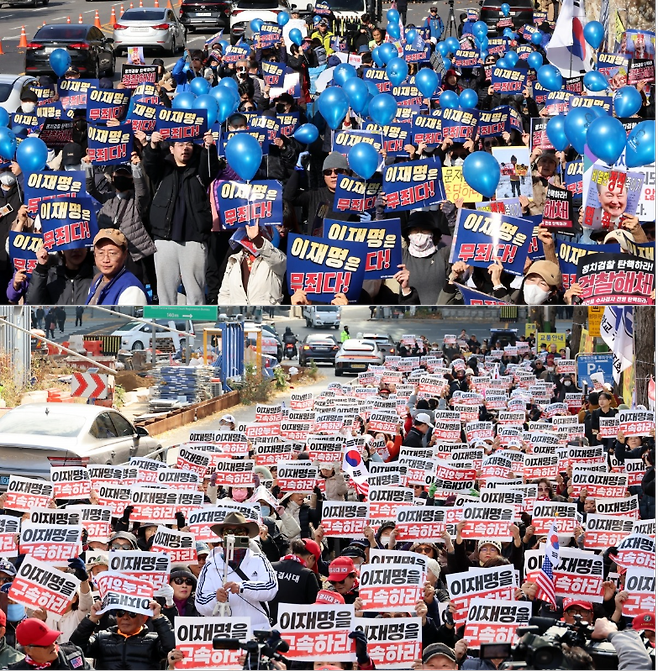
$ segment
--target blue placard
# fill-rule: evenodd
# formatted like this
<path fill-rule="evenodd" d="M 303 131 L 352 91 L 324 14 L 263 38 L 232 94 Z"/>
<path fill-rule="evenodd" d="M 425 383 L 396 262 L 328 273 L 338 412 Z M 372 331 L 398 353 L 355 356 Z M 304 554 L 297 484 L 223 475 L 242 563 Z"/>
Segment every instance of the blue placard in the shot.
<path fill-rule="evenodd" d="M 67 197 L 86 196 L 85 177 L 85 171 L 45 171 L 36 173 L 29 173 L 24 183 L 25 195 L 24 202 L 27 207 L 29 216 L 35 217 L 38 213 L 38 207 L 41 200 Z"/>
<path fill-rule="evenodd" d="M 399 86 L 393 86 L 391 92 L 398 104 L 404 106 L 423 105 L 425 98 L 418 88 L 414 84 L 408 83 L 404 83 Z"/>
<path fill-rule="evenodd" d="M 98 229 L 93 203 L 91 197 L 74 197 L 72 198 L 63 198 L 41 201 L 39 208 L 39 215 L 41 220 L 44 246 L 48 251 L 57 251 L 91 246 Z"/>
<path fill-rule="evenodd" d="M 287 266 L 288 289 L 291 296 L 300 289 L 306 292 L 310 301 L 320 303 L 330 303 L 334 298 L 336 293 L 344 293 L 350 302 L 357 301 L 361 292 L 365 270 L 365 261 L 361 256 L 364 246 L 360 243 L 335 242 L 329 239 L 290 234 L 288 238 Z"/>
<path fill-rule="evenodd" d="M 98 79 L 61 79 L 58 85 L 59 99 L 64 109 L 69 110 L 85 108 L 87 106 L 89 89 L 94 88 L 98 88 L 99 83 Z"/>
<path fill-rule="evenodd" d="M 270 141 L 268 135 L 268 131 L 265 129 L 255 129 L 251 130 L 230 131 L 227 133 L 222 133 L 218 143 L 217 142 L 219 156 L 225 156 L 225 145 L 235 134 L 244 133 L 254 136 L 261 146 L 263 155 L 269 154 Z"/>
<path fill-rule="evenodd" d="M 488 268 L 496 258 L 500 260 L 505 270 L 515 275 L 522 276 L 533 233 L 533 223 L 527 220 L 496 213 L 490 213 L 461 209 L 456 224 L 450 258 L 451 263 L 462 261 L 469 265 Z"/>
<path fill-rule="evenodd" d="M 338 179 L 334 199 L 334 207 L 335 212 L 356 213 L 367 212 L 374 216 L 377 199 L 382 190 L 382 178 L 381 174 L 377 174 L 365 181 L 357 177 L 348 175 L 340 175 Z"/>
<path fill-rule="evenodd" d="M 17 134 L 25 132 L 38 132 L 41 127 L 43 120 L 36 116 L 36 114 L 28 114 L 16 112 L 10 115 L 11 123 L 11 128 L 14 133 Z"/>
<path fill-rule="evenodd" d="M 292 112 L 290 113 L 278 114 L 277 119 L 280 125 L 279 132 L 280 136 L 284 136 L 288 137 L 292 136 L 299 124 L 300 114 L 299 112 Z"/>
<path fill-rule="evenodd" d="M 580 258 L 584 256 L 601 252 L 606 253 L 621 253 L 621 247 L 617 244 L 581 244 L 573 243 L 558 239 L 556 245 L 556 251 L 559 261 L 560 270 L 562 275 L 564 290 L 568 289 L 571 285 L 577 281 L 578 265 Z"/>
<path fill-rule="evenodd" d="M 434 147 L 442 144 L 443 140 L 442 126 L 443 127 L 441 116 L 437 115 L 428 116 L 426 115 L 417 115 L 413 120 L 411 132 L 410 143 L 416 145 L 423 143 L 429 147 Z"/>
<path fill-rule="evenodd" d="M 161 107 L 153 104 L 142 101 L 138 101 L 132 104 L 126 119 L 130 122 L 133 133 L 137 131 L 142 131 L 147 134 L 149 134 L 156 130 L 158 112 Z"/>
<path fill-rule="evenodd" d="M 468 139 L 472 139 L 475 135 L 478 123 L 478 112 L 473 110 L 466 110 L 445 108 L 441 110 L 439 116 L 441 120 L 441 127 L 443 139 L 451 138 L 454 143 L 463 143 Z"/>
<path fill-rule="evenodd" d="M 578 386 L 582 388 L 585 383 L 591 388 L 595 387 L 590 375 L 597 373 L 603 373 L 604 377 L 604 382 L 613 385 L 615 384 L 613 373 L 613 353 L 589 354 L 579 353 L 576 359 Z"/>
<path fill-rule="evenodd" d="M 132 125 L 128 122 L 111 127 L 88 125 L 88 147 L 87 152 L 93 165 L 112 165 L 128 163 L 131 158 L 133 147 Z"/>
<path fill-rule="evenodd" d="M 508 305 L 508 303 L 491 296 L 487 294 L 458 283 L 454 283 L 459 290 L 464 300 L 464 305 L 478 306 L 497 305 Z"/>
<path fill-rule="evenodd" d="M 495 66 L 492 72 L 492 84 L 496 93 L 513 94 L 522 94 L 525 87 L 527 76 L 527 71 L 507 68 L 503 68 Z"/>
<path fill-rule="evenodd" d="M 56 101 L 46 104 L 39 104 L 34 112 L 39 119 L 67 119 L 72 118 L 72 112 L 63 108 L 61 101 Z"/>
<path fill-rule="evenodd" d="M 365 261 L 365 280 L 371 280 L 391 278 L 401 269 L 397 268 L 402 262 L 401 233 L 401 223 L 399 219 L 392 219 L 372 221 L 362 223 L 325 219 L 323 223 L 323 230 L 329 240 L 342 243 L 359 243 L 362 247 L 360 255 Z"/>
<path fill-rule="evenodd" d="M 277 24 L 272 24 L 266 23 L 261 26 L 260 30 L 255 37 L 256 47 L 262 49 L 270 48 L 282 41 L 282 27 Z"/>
<path fill-rule="evenodd" d="M 384 172 L 383 189 L 386 196 L 386 210 L 391 211 L 416 209 L 436 205 L 445 200 L 445 189 L 442 181 L 441 164 L 434 157 L 430 160 L 401 163 L 387 166 Z"/>
<path fill-rule="evenodd" d="M 604 110 L 608 114 L 612 115 L 612 97 L 608 96 L 582 96 L 574 95 L 569 101 L 569 109 L 572 109 L 576 107 L 598 107 Z"/>
<path fill-rule="evenodd" d="M 280 183 L 274 180 L 266 180 L 247 184 L 235 181 L 215 181 L 213 191 L 214 204 L 220 215 L 225 228 L 235 228 L 258 222 L 260 226 L 268 226 L 281 225 L 283 217 L 282 206 L 282 188 Z"/>
<path fill-rule="evenodd" d="M 245 116 L 247 118 L 248 130 L 251 134 L 256 131 L 262 131 L 266 133 L 266 137 L 268 144 L 278 137 L 280 128 L 280 124 L 277 118 L 255 114 L 256 113 L 246 113 Z"/>
<path fill-rule="evenodd" d="M 36 253 L 43 243 L 42 233 L 9 231 L 9 255 L 16 271 L 23 271 L 30 275 L 33 271 L 37 264 L 37 258 Z"/>
<path fill-rule="evenodd" d="M 567 162 L 564 173 L 564 182 L 566 187 L 572 193 L 574 197 L 582 199 L 583 189 L 583 159 Z"/>
<path fill-rule="evenodd" d="M 333 143 L 332 150 L 348 156 L 351 148 L 362 142 L 372 145 L 379 154 L 382 149 L 381 134 L 374 132 L 369 132 L 357 130 L 339 130 L 333 132 Z"/>
<path fill-rule="evenodd" d="M 364 80 L 373 82 L 377 87 L 380 93 L 391 92 L 393 88 L 393 86 L 387 76 L 386 69 L 372 68 L 364 68 L 361 75 Z"/>
<path fill-rule="evenodd" d="M 87 121 L 92 122 L 104 122 L 116 119 L 122 119 L 125 115 L 131 98 L 130 91 L 92 88 L 88 91 L 87 114 Z"/>
<path fill-rule="evenodd" d="M 418 49 L 416 44 L 405 44 L 403 51 L 403 56 L 406 62 L 410 63 L 413 62 L 420 62 L 429 61 L 431 56 L 431 48 L 428 44 L 425 48 Z"/>
<path fill-rule="evenodd" d="M 272 88 L 278 88 L 283 86 L 286 70 L 286 65 L 282 63 L 262 61 L 261 67 L 265 84 Z"/>
<path fill-rule="evenodd" d="M 158 111 L 156 130 L 162 135 L 162 140 L 173 142 L 199 139 L 203 137 L 207 130 L 207 118 L 206 111 L 202 109 L 177 110 L 162 107 Z"/>
<path fill-rule="evenodd" d="M 229 46 L 226 50 L 224 56 L 224 63 L 235 63 L 242 60 L 246 60 L 250 50 L 249 46 L 240 41 L 237 44 Z"/>

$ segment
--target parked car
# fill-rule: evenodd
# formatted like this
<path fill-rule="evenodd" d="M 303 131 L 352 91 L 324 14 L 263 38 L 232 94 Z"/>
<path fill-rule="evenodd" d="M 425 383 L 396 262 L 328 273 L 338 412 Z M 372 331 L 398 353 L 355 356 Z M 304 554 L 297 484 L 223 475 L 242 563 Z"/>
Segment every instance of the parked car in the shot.
<path fill-rule="evenodd" d="M 198 29 L 210 29 L 217 30 L 221 28 L 229 29 L 232 2 L 228 0 L 183 0 L 180 9 L 180 21 L 191 33 Z"/>
<path fill-rule="evenodd" d="M 340 347 L 335 338 L 331 335 L 307 335 L 300 347 L 298 359 L 300 366 L 305 366 L 311 359 L 317 363 L 324 362 L 335 363 L 336 355 Z"/>
<path fill-rule="evenodd" d="M 366 332 L 357 336 L 360 338 L 375 341 L 380 351 L 385 357 L 389 355 L 395 355 L 396 349 L 395 342 L 389 334 L 384 334 L 370 333 Z"/>
<path fill-rule="evenodd" d="M 348 339 L 341 344 L 340 348 L 335 357 L 335 376 L 341 376 L 344 372 L 355 373 L 366 371 L 370 365 L 381 365 L 384 359 L 375 341 L 356 339 Z"/>
<path fill-rule="evenodd" d="M 50 54 L 56 49 L 61 48 L 66 49 L 71 58 L 71 66 L 78 68 L 83 77 L 96 78 L 104 76 L 113 76 L 115 68 L 115 61 L 112 44 L 114 39 L 105 36 L 101 30 L 90 24 L 48 24 L 39 28 L 26 49 L 25 60 L 25 74 L 54 74 L 49 61 Z"/>
<path fill-rule="evenodd" d="M 513 346 L 516 345 L 517 337 L 517 329 L 497 329 L 492 328 L 490 331 L 489 343 L 492 348 L 495 346 L 496 342 L 500 342 L 501 347 Z"/>
<path fill-rule="evenodd" d="M 495 37 L 502 33 L 502 29 L 497 29 L 497 22 L 505 18 L 501 8 L 504 0 L 482 0 L 482 6 L 480 12 L 480 20 L 484 21 L 488 27 L 488 36 Z M 510 7 L 509 16 L 512 20 L 513 25 L 512 30 L 516 30 L 526 24 L 533 25 L 533 4 L 532 0 L 511 0 L 507 3 Z"/>
<path fill-rule="evenodd" d="M 189 346 L 194 347 L 194 323 L 190 320 L 156 320 L 156 341 L 165 340 L 171 340 L 175 352 L 185 348 L 188 338 L 190 339 Z M 152 325 L 136 321 L 131 321 L 112 332 L 112 336 L 121 336 L 121 349 L 134 351 L 147 349 L 151 347 Z M 178 330 L 178 333 L 162 328 L 164 326 Z M 191 339 L 187 334 L 192 334 Z"/>
<path fill-rule="evenodd" d="M 112 409 L 100 406 L 71 403 L 38 403 L 21 405 L 9 411 L 0 418 L 0 449 L 2 456 L 0 463 L 0 490 L 5 491 L 11 475 L 35 478 L 50 479 L 50 466 L 77 466 L 91 464 L 104 464 L 117 465 L 127 462 L 132 456 L 145 455 L 161 448 L 161 444 L 149 435 L 146 429 L 135 426 L 120 413 Z"/>
<path fill-rule="evenodd" d="M 290 12 L 291 10 L 287 0 L 237 0 L 232 7 L 230 18 L 230 39 L 232 44 L 236 43 L 243 37 L 252 38 L 252 32 L 249 23 L 254 19 L 261 19 L 266 23 L 277 23 L 277 16 L 280 12 L 285 11 Z"/>
<path fill-rule="evenodd" d="M 330 327 L 336 329 L 340 327 L 341 313 L 341 308 L 338 306 L 326 305 L 328 306 L 304 306 L 302 314 L 306 321 L 306 328 L 325 327 Z"/>
<path fill-rule="evenodd" d="M 0 74 L 0 106 L 10 114 L 15 112 L 20 106 L 20 102 L 21 94 L 37 82 L 35 77 L 24 75 Z"/>
<path fill-rule="evenodd" d="M 114 41 L 114 53 L 118 55 L 129 46 L 142 46 L 146 49 L 154 49 L 161 50 L 170 55 L 183 50 L 186 42 L 186 28 L 179 20 L 172 9 L 163 8 L 133 8 L 125 11 L 114 25 L 113 37 Z"/>

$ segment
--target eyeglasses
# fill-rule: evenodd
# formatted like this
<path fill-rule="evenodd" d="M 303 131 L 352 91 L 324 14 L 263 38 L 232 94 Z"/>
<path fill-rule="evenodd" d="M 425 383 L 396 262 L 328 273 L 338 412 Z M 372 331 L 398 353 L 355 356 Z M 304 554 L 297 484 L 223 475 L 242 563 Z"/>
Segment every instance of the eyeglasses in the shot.
<path fill-rule="evenodd" d="M 418 552 L 424 554 L 431 554 L 434 550 L 432 547 L 428 546 L 422 546 L 415 549 Z"/>
<path fill-rule="evenodd" d="M 130 544 L 126 545 L 118 544 L 111 544 L 110 546 L 110 550 L 132 550 L 132 546 Z"/>
<path fill-rule="evenodd" d="M 331 169 L 323 170 L 323 176 L 339 175 L 343 175 L 347 173 L 346 169 L 338 168 L 336 169 Z"/>
<path fill-rule="evenodd" d="M 101 259 L 108 259 L 112 260 L 119 259 L 123 255 L 123 251 L 102 251 L 97 249 L 93 252 L 95 252 L 95 256 Z"/>
<path fill-rule="evenodd" d="M 238 527 L 234 528 L 224 528 L 224 535 L 247 536 L 248 532 L 246 528 L 242 527 Z"/>
<path fill-rule="evenodd" d="M 139 614 L 138 614 L 124 610 L 118 610 L 114 613 L 116 613 L 116 617 L 119 618 L 127 617 L 132 619 L 136 618 Z"/>
<path fill-rule="evenodd" d="M 191 579 L 182 577 L 177 577 L 172 580 L 172 582 L 176 585 L 184 585 L 192 587 L 194 586 L 194 582 Z"/>

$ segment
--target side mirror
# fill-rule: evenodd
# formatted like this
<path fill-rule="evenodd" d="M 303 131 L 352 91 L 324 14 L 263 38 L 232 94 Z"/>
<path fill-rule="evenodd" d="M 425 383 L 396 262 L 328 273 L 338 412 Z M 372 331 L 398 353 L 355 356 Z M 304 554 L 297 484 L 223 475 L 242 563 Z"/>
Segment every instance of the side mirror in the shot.
<path fill-rule="evenodd" d="M 114 39 L 112 38 L 106 38 L 105 41 L 107 43 L 114 43 Z"/>
<path fill-rule="evenodd" d="M 150 436 L 148 431 L 146 428 L 139 426 L 135 426 L 135 434 L 133 435 L 137 440 L 141 437 L 146 437 Z"/>

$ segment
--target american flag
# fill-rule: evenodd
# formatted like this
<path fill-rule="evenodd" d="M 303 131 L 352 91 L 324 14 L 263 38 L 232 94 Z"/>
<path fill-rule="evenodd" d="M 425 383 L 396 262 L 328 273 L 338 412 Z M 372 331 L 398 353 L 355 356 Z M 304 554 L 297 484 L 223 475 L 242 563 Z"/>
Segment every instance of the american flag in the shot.
<path fill-rule="evenodd" d="M 536 581 L 538 588 L 536 598 L 542 600 L 549 602 L 554 606 L 556 606 L 556 598 L 553 574 L 550 558 L 547 552 L 544 557 L 544 560 Z"/>
<path fill-rule="evenodd" d="M 358 483 L 352 479 L 348 482 L 353 486 L 358 494 L 363 495 L 367 497 L 369 489 L 369 485 L 367 481 L 365 481 Z"/>

